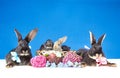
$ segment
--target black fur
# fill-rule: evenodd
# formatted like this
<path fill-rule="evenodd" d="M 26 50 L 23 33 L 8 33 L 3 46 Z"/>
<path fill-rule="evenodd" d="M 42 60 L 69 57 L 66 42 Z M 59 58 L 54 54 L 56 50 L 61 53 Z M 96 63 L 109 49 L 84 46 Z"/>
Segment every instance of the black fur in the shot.
<path fill-rule="evenodd" d="M 62 51 L 70 51 L 71 48 L 66 45 L 62 45 Z"/>
<path fill-rule="evenodd" d="M 29 47 L 29 43 L 35 36 L 38 30 L 39 29 L 35 29 L 30 32 L 25 38 L 26 39 L 22 39 L 22 35 L 15 29 L 15 32 L 18 38 L 18 46 L 10 51 L 6 56 L 6 63 L 7 63 L 6 67 L 12 67 L 16 65 L 30 65 L 30 59 L 32 58 L 31 49 Z M 11 52 L 15 52 L 17 55 L 17 56 L 20 60 L 20 62 L 16 62 L 18 61 L 12 59 L 13 55 L 12 57 Z"/>
<path fill-rule="evenodd" d="M 55 44 L 51 41 L 53 40 L 48 39 L 44 44 L 42 44 L 39 50 L 53 50 L 53 45 Z"/>
<path fill-rule="evenodd" d="M 96 56 L 96 54 L 100 55 L 100 54 L 104 57 L 105 57 L 104 53 L 103 53 L 101 44 L 103 39 L 104 39 L 105 35 L 104 33 L 99 39 L 97 43 L 96 40 L 97 39 L 95 39 L 93 34 L 90 32 L 91 44 L 91 48 L 89 49 L 79 49 L 77 52 L 78 55 L 82 56 L 83 60 L 82 58 L 82 62 L 86 64 L 87 65 L 92 66 L 96 66 L 96 60 L 89 57 L 92 56 L 90 57 Z"/>

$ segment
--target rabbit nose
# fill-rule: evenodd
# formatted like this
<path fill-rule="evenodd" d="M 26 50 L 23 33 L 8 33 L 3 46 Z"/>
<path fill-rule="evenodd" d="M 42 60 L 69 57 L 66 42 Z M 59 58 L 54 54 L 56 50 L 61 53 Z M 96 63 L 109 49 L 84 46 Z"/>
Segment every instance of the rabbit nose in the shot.
<path fill-rule="evenodd" d="M 97 59 L 99 57 L 100 58 L 104 55 L 100 54 L 97 53 L 96 56 Z"/>
<path fill-rule="evenodd" d="M 24 54 L 29 52 L 27 51 L 29 50 L 22 50 L 22 54 L 23 52 Z"/>
<path fill-rule="evenodd" d="M 24 56 L 28 56 L 29 55 L 29 51 L 27 50 L 22 50 L 21 54 L 19 55 Z"/>
<path fill-rule="evenodd" d="M 25 50 L 22 50 L 22 53 L 25 53 Z"/>

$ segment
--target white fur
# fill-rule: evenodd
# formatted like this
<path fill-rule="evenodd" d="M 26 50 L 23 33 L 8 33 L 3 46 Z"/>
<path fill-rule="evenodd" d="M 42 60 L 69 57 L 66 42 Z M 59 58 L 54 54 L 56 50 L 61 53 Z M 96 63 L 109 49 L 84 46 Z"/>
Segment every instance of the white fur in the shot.
<path fill-rule="evenodd" d="M 90 37 L 90 42 L 92 45 L 92 39 L 93 41 L 92 37 L 92 33 L 93 32 L 89 31 Z"/>
<path fill-rule="evenodd" d="M 89 50 L 91 48 L 86 45 L 84 45 L 84 48 Z"/>
<path fill-rule="evenodd" d="M 102 43 L 106 36 L 106 34 L 105 34 L 101 42 Z"/>

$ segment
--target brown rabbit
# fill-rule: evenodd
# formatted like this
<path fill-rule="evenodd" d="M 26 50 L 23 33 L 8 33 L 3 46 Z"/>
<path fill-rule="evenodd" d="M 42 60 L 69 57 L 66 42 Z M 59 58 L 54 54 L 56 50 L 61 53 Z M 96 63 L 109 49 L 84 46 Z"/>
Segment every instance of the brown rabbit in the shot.
<path fill-rule="evenodd" d="M 30 59 L 32 58 L 31 49 L 29 47 L 29 43 L 35 36 L 38 30 L 39 29 L 35 29 L 30 32 L 24 39 L 22 39 L 22 35 L 19 33 L 17 29 L 14 30 L 18 38 L 18 46 L 10 51 L 6 56 L 6 65 L 7 63 L 6 67 L 12 67 L 16 65 L 30 65 Z"/>

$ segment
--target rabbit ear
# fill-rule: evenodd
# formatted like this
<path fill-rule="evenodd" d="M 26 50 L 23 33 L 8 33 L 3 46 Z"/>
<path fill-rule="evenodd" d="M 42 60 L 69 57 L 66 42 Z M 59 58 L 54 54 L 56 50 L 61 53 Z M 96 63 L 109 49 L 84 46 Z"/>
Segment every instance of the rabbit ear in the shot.
<path fill-rule="evenodd" d="M 100 44 L 101 46 L 101 44 L 105 38 L 106 36 L 106 34 L 103 34 L 98 40 L 98 44 Z"/>
<path fill-rule="evenodd" d="M 90 39 L 91 45 L 95 44 L 96 42 L 96 40 L 92 32 L 90 31 L 89 30 L 90 35 Z"/>
<path fill-rule="evenodd" d="M 15 32 L 17 37 L 18 37 L 18 43 L 21 39 L 22 41 L 22 36 L 18 31 L 17 29 L 14 29 Z"/>
<path fill-rule="evenodd" d="M 67 40 L 67 36 L 65 36 L 63 37 L 58 39 L 58 43 L 62 44 L 63 43 Z"/>
<path fill-rule="evenodd" d="M 35 37 L 38 30 L 36 27 L 34 30 L 33 30 L 29 33 L 28 34 L 25 38 L 25 39 L 28 43 Z"/>
<path fill-rule="evenodd" d="M 56 41 L 54 43 L 53 49 L 55 50 L 61 47 L 62 44 L 66 41 L 67 37 L 68 36 L 63 36 L 65 37 L 60 38 Z"/>

